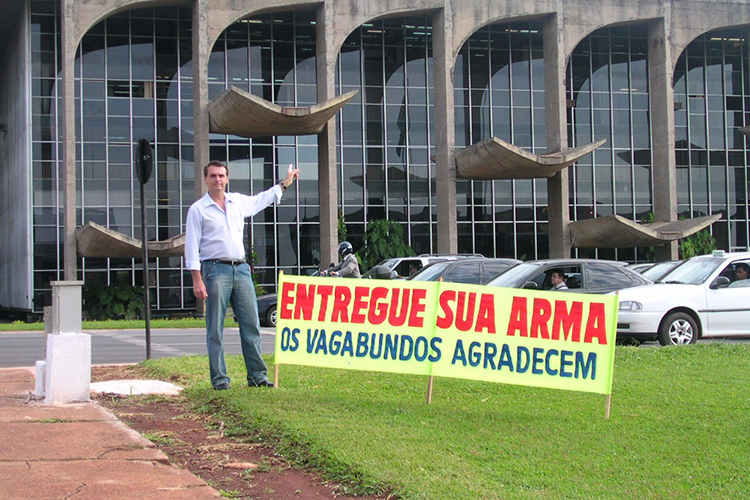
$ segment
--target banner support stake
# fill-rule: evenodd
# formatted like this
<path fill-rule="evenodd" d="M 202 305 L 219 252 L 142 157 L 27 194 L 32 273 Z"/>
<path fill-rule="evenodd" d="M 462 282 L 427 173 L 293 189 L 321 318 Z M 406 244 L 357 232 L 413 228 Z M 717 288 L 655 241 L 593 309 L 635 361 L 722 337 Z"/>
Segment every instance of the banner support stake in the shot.
<path fill-rule="evenodd" d="M 274 389 L 278 389 L 279 385 L 279 371 L 280 371 L 278 362 L 277 364 L 274 355 L 274 380 L 273 385 Z M 279 271 L 279 275 L 278 280 L 280 282 L 284 274 L 283 270 Z M 276 335 L 278 335 L 278 326 L 276 329 Z"/>
<path fill-rule="evenodd" d="M 608 420 L 610 416 L 611 404 L 611 394 L 607 394 L 605 400 L 605 419 Z"/>

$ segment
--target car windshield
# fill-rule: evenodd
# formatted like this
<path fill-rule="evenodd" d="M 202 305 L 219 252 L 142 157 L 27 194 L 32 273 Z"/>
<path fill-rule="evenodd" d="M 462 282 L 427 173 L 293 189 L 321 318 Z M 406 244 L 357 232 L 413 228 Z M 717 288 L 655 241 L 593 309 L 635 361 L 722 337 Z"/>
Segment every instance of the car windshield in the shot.
<path fill-rule="evenodd" d="M 399 261 L 398 259 L 390 259 L 382 261 L 377 265 L 380 265 L 385 266 L 392 270 L 395 268 Z"/>
<path fill-rule="evenodd" d="M 687 261 L 663 277 L 660 281 L 664 283 L 689 284 L 697 285 L 704 283 L 715 270 L 725 262 L 724 259 L 709 257 L 703 258 L 694 258 Z"/>
<path fill-rule="evenodd" d="M 447 266 L 451 264 L 451 262 L 442 262 L 440 263 L 435 263 L 425 267 L 421 271 L 414 275 L 408 278 L 409 280 L 422 281 L 436 281 L 443 272 Z"/>
<path fill-rule="evenodd" d="M 541 267 L 539 264 L 527 263 L 520 263 L 513 267 L 486 283 L 486 285 L 493 286 L 514 288 L 520 286 Z"/>
<path fill-rule="evenodd" d="M 680 264 L 680 262 L 673 262 L 664 262 L 655 264 L 647 270 L 641 272 L 641 275 L 651 280 L 656 281 L 667 273 L 676 266 Z"/>

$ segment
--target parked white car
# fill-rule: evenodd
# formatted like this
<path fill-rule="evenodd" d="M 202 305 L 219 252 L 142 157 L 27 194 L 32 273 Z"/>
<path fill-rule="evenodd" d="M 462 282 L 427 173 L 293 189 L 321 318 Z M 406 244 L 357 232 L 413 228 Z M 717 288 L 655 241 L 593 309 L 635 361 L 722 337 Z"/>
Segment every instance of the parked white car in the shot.
<path fill-rule="evenodd" d="M 739 336 L 750 336 L 750 282 L 747 272 L 750 261 L 750 252 L 727 253 L 717 250 L 713 255 L 698 256 L 690 259 L 670 272 L 657 283 L 619 290 L 619 309 L 617 329 L 618 338 L 649 340 L 657 339 L 662 345 L 694 344 L 699 338 Z"/>

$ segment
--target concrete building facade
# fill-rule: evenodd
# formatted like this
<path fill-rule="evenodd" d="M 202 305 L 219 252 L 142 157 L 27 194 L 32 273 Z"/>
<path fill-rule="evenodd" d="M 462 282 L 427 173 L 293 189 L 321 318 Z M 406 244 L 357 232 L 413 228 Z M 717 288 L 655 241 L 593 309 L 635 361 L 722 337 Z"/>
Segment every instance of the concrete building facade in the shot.
<path fill-rule="evenodd" d="M 137 238 L 141 235 L 139 187 L 133 168 L 136 142 L 145 137 L 155 148 L 155 175 L 146 190 L 148 240 L 165 240 L 183 232 L 187 207 L 204 192 L 201 169 L 211 158 L 228 161 L 232 191 L 258 192 L 279 179 L 288 162 L 300 165 L 303 179 L 281 206 L 268 209 L 248 222 L 246 233 L 260 283 L 273 290 L 279 270 L 300 275 L 333 261 L 342 228 L 355 246 L 361 245 L 368 221 L 387 218 L 404 223 L 409 244 L 419 253 L 470 253 L 527 258 L 579 255 L 635 261 L 644 259 L 646 248 L 573 248 L 569 222 L 616 214 L 637 222 L 651 215 L 659 222 L 721 213 L 722 219 L 711 227 L 721 249 L 748 250 L 748 167 L 750 156 L 743 130 L 750 120 L 750 0 L 703 1 L 535 0 L 525 2 L 468 0 L 300 1 L 170 0 L 0 0 L 4 13 L 0 28 L 0 308 L 39 312 L 49 301 L 49 281 L 81 279 L 87 284 L 142 283 L 140 259 L 79 257 L 74 231 L 89 221 Z M 208 105 L 231 85 L 281 106 L 304 107 L 328 101 L 355 89 L 357 93 L 317 135 L 249 138 L 210 133 Z M 536 154 L 555 153 L 604 139 L 606 144 L 549 179 L 476 180 L 456 178 L 455 154 L 492 136 Z M 150 266 L 156 309 L 165 312 L 195 308 L 188 276 L 179 257 L 158 257 Z M 659 260 L 678 256 L 674 241 L 656 249 Z"/>

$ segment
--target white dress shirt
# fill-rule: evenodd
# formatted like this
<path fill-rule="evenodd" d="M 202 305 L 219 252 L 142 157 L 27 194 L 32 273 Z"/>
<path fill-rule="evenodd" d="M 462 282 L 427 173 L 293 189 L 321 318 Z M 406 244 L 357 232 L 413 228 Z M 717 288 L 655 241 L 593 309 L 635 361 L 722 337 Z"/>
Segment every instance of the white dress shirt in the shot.
<path fill-rule="evenodd" d="M 282 195 L 282 188 L 277 184 L 271 188 L 254 196 L 225 192 L 226 213 L 207 193 L 190 207 L 187 217 L 186 227 L 185 256 L 187 270 L 201 270 L 201 261 L 214 259 L 227 260 L 243 260 L 246 254 L 243 239 L 245 218 L 252 216 L 269 206 L 280 202 Z"/>

